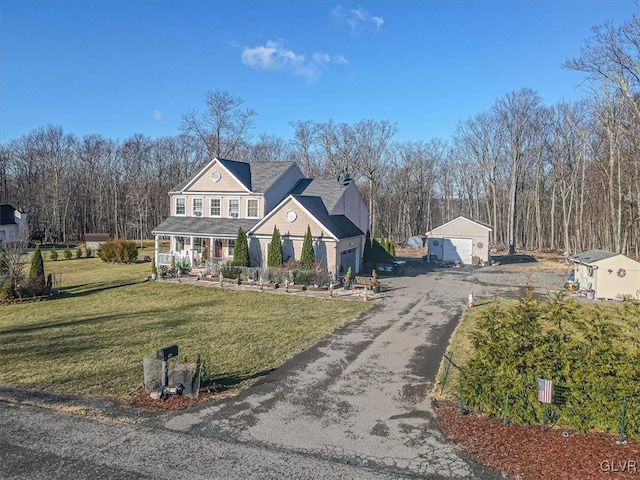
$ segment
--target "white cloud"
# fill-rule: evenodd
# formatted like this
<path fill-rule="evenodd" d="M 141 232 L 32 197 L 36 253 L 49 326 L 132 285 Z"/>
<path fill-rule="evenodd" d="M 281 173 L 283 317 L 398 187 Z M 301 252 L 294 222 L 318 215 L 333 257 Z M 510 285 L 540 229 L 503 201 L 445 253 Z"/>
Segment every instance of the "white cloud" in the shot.
<path fill-rule="evenodd" d="M 313 58 L 314 62 L 321 63 L 326 63 L 330 62 L 331 58 L 328 54 L 324 53 L 314 53 Z"/>
<path fill-rule="evenodd" d="M 384 24 L 384 20 L 383 17 L 379 16 L 373 16 L 372 15 L 371 20 L 375 25 L 376 27 L 380 28 Z"/>
<path fill-rule="evenodd" d="M 324 53 L 313 53 L 308 61 L 306 54 L 298 54 L 284 47 L 281 43 L 273 41 L 267 41 L 265 45 L 244 48 L 241 55 L 242 62 L 251 67 L 258 69 L 266 70 L 281 71 L 304 77 L 311 80 L 318 77 L 327 64 L 333 63 L 340 64 L 345 64 L 349 62 L 341 55 L 334 56 Z"/>
<path fill-rule="evenodd" d="M 339 55 L 334 58 L 334 62 L 338 64 L 348 64 L 348 60 L 343 56 L 341 55 Z"/>
<path fill-rule="evenodd" d="M 370 27 L 377 29 L 381 28 L 384 23 L 384 18 L 381 16 L 375 16 L 360 6 L 356 8 L 346 11 L 341 6 L 337 6 L 332 10 L 331 15 L 340 22 L 345 23 L 353 30 L 357 30 L 361 28 Z"/>
<path fill-rule="evenodd" d="M 156 110 L 153 111 L 153 116 L 156 121 L 160 122 L 163 120 L 163 116 L 161 111 L 156 109 Z"/>

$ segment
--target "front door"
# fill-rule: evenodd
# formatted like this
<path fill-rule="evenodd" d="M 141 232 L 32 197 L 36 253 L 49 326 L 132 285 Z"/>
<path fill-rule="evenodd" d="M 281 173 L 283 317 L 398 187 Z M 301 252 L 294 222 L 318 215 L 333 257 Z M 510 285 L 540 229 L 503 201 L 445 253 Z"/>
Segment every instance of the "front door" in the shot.
<path fill-rule="evenodd" d="M 215 250 L 214 254 L 215 258 L 222 258 L 223 254 L 223 250 L 222 241 L 221 239 L 216 239 L 215 242 Z"/>

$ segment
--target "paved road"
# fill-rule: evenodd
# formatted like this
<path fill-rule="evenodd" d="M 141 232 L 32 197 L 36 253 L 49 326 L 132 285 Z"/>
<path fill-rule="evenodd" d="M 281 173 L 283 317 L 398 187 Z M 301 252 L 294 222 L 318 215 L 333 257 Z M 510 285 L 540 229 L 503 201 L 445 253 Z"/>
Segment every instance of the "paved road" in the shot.
<path fill-rule="evenodd" d="M 31 407 L 0 404 L 0 477 L 5 478 L 177 478 L 379 478 L 482 479 L 503 478 L 499 473 L 487 468 L 446 441 L 436 424 L 429 394 L 449 337 L 473 288 L 484 289 L 471 269 L 426 272 L 418 261 L 405 277 L 390 280 L 391 294 L 363 317 L 337 331 L 334 335 L 293 359 L 237 397 L 205 405 L 187 411 L 142 418 L 134 425 L 116 420 L 107 421 Z"/>

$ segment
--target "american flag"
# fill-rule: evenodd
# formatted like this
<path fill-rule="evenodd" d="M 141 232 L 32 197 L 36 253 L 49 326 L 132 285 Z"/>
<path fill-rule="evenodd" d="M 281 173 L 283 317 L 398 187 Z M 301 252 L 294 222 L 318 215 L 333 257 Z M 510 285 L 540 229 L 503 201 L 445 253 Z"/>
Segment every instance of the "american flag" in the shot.
<path fill-rule="evenodd" d="M 540 378 L 537 379 L 538 397 L 538 401 L 542 403 L 546 403 L 548 404 L 552 403 L 552 394 L 553 388 L 552 381 Z"/>

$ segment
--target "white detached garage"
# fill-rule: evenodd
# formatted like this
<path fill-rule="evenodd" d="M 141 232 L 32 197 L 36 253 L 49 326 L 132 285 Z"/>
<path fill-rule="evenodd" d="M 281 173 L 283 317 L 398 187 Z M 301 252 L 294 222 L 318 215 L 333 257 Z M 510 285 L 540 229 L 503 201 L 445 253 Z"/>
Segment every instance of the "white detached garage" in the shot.
<path fill-rule="evenodd" d="M 426 233 L 428 250 L 428 257 L 430 261 L 437 260 L 448 262 L 460 262 L 471 265 L 474 256 L 488 263 L 488 250 L 489 236 L 492 230 L 490 226 L 463 216 L 460 216 Z"/>

